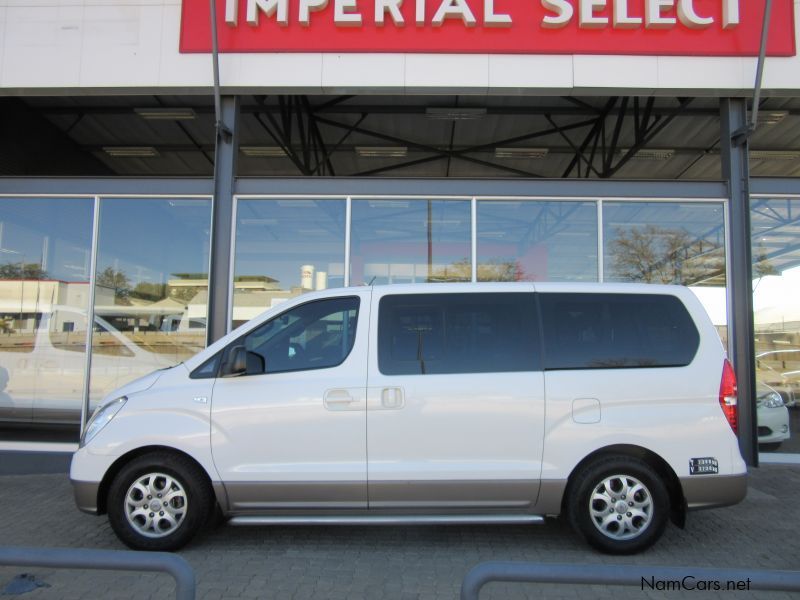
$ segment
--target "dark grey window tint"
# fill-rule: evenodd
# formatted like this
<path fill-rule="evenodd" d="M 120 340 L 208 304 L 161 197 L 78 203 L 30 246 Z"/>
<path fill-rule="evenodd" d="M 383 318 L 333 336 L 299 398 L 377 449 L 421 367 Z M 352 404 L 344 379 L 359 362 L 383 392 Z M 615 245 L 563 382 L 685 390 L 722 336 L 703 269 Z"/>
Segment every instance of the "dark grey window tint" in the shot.
<path fill-rule="evenodd" d="M 539 344 L 534 295 L 523 293 L 488 293 L 484 294 L 448 294 L 394 295 L 382 297 L 379 308 L 379 370 L 386 375 L 474 373 L 531 371 L 539 368 Z"/>
<path fill-rule="evenodd" d="M 194 370 L 190 375 L 190 379 L 198 379 L 215 378 L 217 375 L 219 367 L 219 363 L 222 352 L 219 352 Z"/>
<path fill-rule="evenodd" d="M 540 297 L 545 344 L 545 369 L 585 369 L 686 366 L 692 361 L 699 345 L 699 333 L 679 298 L 667 295 L 585 294 L 542 293 Z"/>
<path fill-rule="evenodd" d="M 327 368 L 341 364 L 351 352 L 355 338 L 358 314 L 359 299 L 354 297 L 343 297 L 326 300 L 309 302 L 292 309 L 272 319 L 233 343 L 229 348 L 244 346 L 247 352 L 247 375 Z"/>

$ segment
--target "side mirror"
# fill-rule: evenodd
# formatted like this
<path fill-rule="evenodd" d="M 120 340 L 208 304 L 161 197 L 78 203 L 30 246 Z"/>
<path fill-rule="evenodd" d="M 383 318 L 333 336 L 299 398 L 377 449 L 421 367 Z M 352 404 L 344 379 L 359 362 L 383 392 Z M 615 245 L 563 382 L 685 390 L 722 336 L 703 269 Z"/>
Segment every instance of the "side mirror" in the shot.
<path fill-rule="evenodd" d="M 228 351 L 226 360 L 222 368 L 222 377 L 233 377 L 242 375 L 247 372 L 247 354 L 245 346 L 235 346 Z"/>

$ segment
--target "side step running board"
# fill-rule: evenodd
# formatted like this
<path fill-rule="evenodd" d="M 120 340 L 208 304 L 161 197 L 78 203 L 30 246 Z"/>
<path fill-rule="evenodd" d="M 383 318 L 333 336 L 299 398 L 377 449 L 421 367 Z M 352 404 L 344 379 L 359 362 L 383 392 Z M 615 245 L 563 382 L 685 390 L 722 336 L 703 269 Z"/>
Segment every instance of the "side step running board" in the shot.
<path fill-rule="evenodd" d="M 537 515 L 502 515 L 490 514 L 488 515 L 405 515 L 346 516 L 238 516 L 230 519 L 228 523 L 238 526 L 274 525 L 434 525 L 497 524 L 544 524 L 544 517 Z"/>

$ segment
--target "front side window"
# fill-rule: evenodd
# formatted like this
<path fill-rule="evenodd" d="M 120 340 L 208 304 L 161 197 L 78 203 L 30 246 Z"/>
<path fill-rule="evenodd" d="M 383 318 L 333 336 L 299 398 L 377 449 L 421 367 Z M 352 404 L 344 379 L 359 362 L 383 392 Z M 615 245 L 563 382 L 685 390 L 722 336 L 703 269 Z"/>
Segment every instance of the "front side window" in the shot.
<path fill-rule="evenodd" d="M 379 324 L 379 370 L 386 375 L 481 373 L 530 371 L 539 369 L 539 339 L 537 328 L 534 295 L 523 293 L 487 293 L 483 294 L 446 294 L 392 295 L 381 298 Z"/>
<path fill-rule="evenodd" d="M 690 315 L 680 300 L 675 296 L 648 294 L 586 294 L 542 293 L 540 297 L 545 345 L 545 370 L 667 367 L 686 366 L 692 361 L 699 346 L 699 334 Z"/>
<path fill-rule="evenodd" d="M 294 308 L 265 323 L 238 340 L 227 351 L 243 346 L 246 352 L 246 375 L 252 375 L 334 367 L 344 362 L 352 349 L 355 338 L 358 315 L 359 299 L 354 297 L 345 297 L 327 300 L 310 302 Z"/>

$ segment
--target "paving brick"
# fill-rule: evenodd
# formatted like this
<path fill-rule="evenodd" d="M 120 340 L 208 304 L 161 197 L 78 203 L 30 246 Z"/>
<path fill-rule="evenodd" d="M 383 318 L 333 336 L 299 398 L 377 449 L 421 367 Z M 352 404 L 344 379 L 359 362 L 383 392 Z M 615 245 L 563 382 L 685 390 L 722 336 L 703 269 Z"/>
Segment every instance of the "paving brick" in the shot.
<path fill-rule="evenodd" d="M 488 560 L 511 560 L 611 565 L 622 564 L 740 568 L 798 569 L 800 554 L 800 467 L 769 465 L 751 472 L 749 496 L 740 506 L 692 513 L 685 531 L 669 526 L 662 540 L 648 552 L 634 557 L 608 557 L 590 550 L 563 522 L 552 520 L 541 526 L 367 527 L 297 527 L 247 528 L 219 527 L 203 534 L 180 554 L 196 569 L 199 600 L 231 600 L 241 598 L 280 600 L 344 599 L 433 600 L 457 598 L 462 577 L 476 563 Z M 0 475 L 0 544 L 7 546 L 32 546 L 125 549 L 109 528 L 106 518 L 83 515 L 74 507 L 70 485 L 64 475 Z M 25 600 L 160 600 L 174 597 L 174 584 L 168 575 L 0 567 L 0 591 L 17 573 L 30 572 L 51 585 L 24 595 Z M 493 583 L 485 587 L 480 600 L 508 600 L 542 598 L 566 600 L 612 596 L 617 600 L 663 598 L 665 593 L 631 588 L 607 588 L 598 586 L 513 584 Z M 731 598 L 789 600 L 791 594 L 670 592 L 669 599 Z"/>

